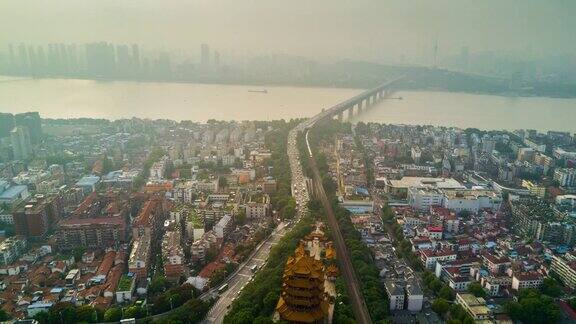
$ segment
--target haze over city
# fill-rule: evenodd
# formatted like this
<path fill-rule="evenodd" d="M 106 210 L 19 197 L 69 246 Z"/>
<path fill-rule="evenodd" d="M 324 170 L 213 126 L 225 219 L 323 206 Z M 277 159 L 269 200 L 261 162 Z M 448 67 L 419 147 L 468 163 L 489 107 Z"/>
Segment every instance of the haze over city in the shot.
<path fill-rule="evenodd" d="M 472 52 L 492 52 L 509 53 L 516 57 L 569 54 L 576 53 L 576 23 L 573 18 L 576 6 L 573 1 L 543 1 L 533 0 L 489 1 L 451 0 L 430 1 L 422 0 L 411 1 L 389 0 L 385 1 L 363 0 L 278 1 L 194 0 L 190 1 L 124 0 L 117 1 L 59 0 L 44 2 L 29 0 L 4 0 L 0 5 L 0 22 L 10 31 L 0 34 L 0 44 L 17 43 L 81 43 L 103 41 L 118 43 L 137 43 L 156 49 L 182 50 L 196 52 L 200 43 L 208 42 L 214 46 L 239 55 L 247 53 L 256 54 L 282 53 L 324 59 L 356 59 L 380 62 L 399 62 L 403 55 L 408 62 L 428 63 L 434 43 L 438 43 L 440 56 L 458 54 L 463 46 L 468 46 Z"/>
<path fill-rule="evenodd" d="M 0 0 L 0 293 L 0 323 L 62 324 L 67 323 L 328 324 L 416 323 L 423 324 L 576 324 L 576 9 L 575 0 L 293 0 Z"/>

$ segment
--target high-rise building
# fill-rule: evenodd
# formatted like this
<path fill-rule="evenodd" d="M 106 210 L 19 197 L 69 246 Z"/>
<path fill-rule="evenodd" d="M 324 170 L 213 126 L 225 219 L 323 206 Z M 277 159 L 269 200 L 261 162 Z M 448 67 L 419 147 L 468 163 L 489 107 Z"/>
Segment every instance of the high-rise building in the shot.
<path fill-rule="evenodd" d="M 22 113 L 14 115 L 15 125 L 18 126 L 22 126 L 27 128 L 31 143 L 36 144 L 40 142 L 42 136 L 41 121 L 40 116 L 38 112 L 25 112 L 27 113 Z"/>
<path fill-rule="evenodd" d="M 460 59 L 461 68 L 463 71 L 467 71 L 468 70 L 469 60 L 469 48 L 468 46 L 464 46 L 461 48 Z"/>
<path fill-rule="evenodd" d="M 210 63 L 210 49 L 208 45 L 208 44 L 203 43 L 205 44 L 201 44 L 201 64 L 203 67 L 207 67 Z"/>
<path fill-rule="evenodd" d="M 28 64 L 28 60 L 27 49 L 25 45 L 24 44 L 20 44 L 18 48 L 19 64 L 18 68 L 19 68 L 21 73 L 27 71 L 29 66 Z"/>
<path fill-rule="evenodd" d="M 46 58 L 43 46 L 38 46 L 36 51 L 37 65 L 37 73 L 42 75 L 46 73 Z"/>
<path fill-rule="evenodd" d="M 0 138 L 2 138 L 10 136 L 10 132 L 14 127 L 15 126 L 14 121 L 14 117 L 12 114 L 8 113 L 0 113 Z"/>
<path fill-rule="evenodd" d="M 17 160 L 25 160 L 31 157 L 32 153 L 32 148 L 28 131 L 26 127 L 18 126 L 13 128 L 10 134 L 11 136 L 11 143 L 12 145 L 14 158 Z"/>
<path fill-rule="evenodd" d="M 133 44 L 132 47 L 132 54 L 133 70 L 135 73 L 139 73 L 141 64 L 140 59 L 139 47 L 137 44 Z"/>
<path fill-rule="evenodd" d="M 60 249 L 69 250 L 78 247 L 101 248 L 116 246 L 125 242 L 127 237 L 126 233 L 127 225 L 127 216 L 129 212 L 129 203 L 127 198 L 119 192 L 109 191 L 103 194 L 92 193 L 78 206 L 71 216 L 59 222 L 56 231 L 56 241 Z"/>
<path fill-rule="evenodd" d="M 100 42 L 98 43 L 91 43 L 86 45 L 86 63 L 87 71 L 92 74 L 96 76 L 110 76 L 115 73 L 116 63 L 116 58 L 114 45 L 104 42 Z"/>
<path fill-rule="evenodd" d="M 9 44 L 9 50 L 8 48 L 9 54 L 9 59 L 10 69 L 15 69 L 17 65 L 17 61 L 15 53 L 13 44 Z"/>
<path fill-rule="evenodd" d="M 36 75 L 37 67 L 37 60 L 35 50 L 33 46 L 28 46 L 28 56 L 29 66 L 29 70 L 32 75 Z"/>
<path fill-rule="evenodd" d="M 14 219 L 15 231 L 17 235 L 21 235 L 30 238 L 44 238 L 48 232 L 50 224 L 49 223 L 48 208 L 46 202 L 43 200 L 38 200 L 32 199 L 16 210 L 13 215 Z"/>
<path fill-rule="evenodd" d="M 215 51 L 214 54 L 214 66 L 219 66 L 220 64 L 220 53 L 217 51 Z"/>

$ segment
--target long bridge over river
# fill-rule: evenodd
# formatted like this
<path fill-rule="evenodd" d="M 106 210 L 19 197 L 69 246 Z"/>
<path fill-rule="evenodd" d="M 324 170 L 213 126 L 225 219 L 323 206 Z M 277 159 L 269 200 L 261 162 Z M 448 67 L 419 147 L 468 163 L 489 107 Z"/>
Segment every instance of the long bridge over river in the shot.
<path fill-rule="evenodd" d="M 318 122 L 337 117 L 340 121 L 347 110 L 349 118 L 353 117 L 355 106 L 359 113 L 373 105 L 377 102 L 386 98 L 393 92 L 393 87 L 401 78 L 383 83 L 356 96 L 340 103 L 326 110 L 297 126 L 300 130 L 305 132 L 306 140 L 311 163 L 315 191 L 316 195 L 322 203 L 327 215 L 327 221 L 333 235 L 335 247 L 337 252 L 339 267 L 344 278 L 346 285 L 352 308 L 355 318 L 358 323 L 372 323 L 371 317 L 363 296 L 362 291 L 341 232 L 329 199 L 326 194 L 323 187 L 320 173 L 317 167 L 311 146 L 309 140 L 309 130 L 315 126 Z"/>

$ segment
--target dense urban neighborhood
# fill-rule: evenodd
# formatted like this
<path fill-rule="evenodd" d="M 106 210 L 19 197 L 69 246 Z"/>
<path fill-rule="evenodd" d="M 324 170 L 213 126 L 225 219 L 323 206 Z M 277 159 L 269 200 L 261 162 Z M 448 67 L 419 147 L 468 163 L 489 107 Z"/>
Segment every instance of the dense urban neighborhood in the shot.
<path fill-rule="evenodd" d="M 134 119 L 112 121 L 88 119 L 62 120 L 41 119 L 37 113 L 0 115 L 1 132 L 0 197 L 0 315 L 3 320 L 33 319 L 41 323 L 106 322 L 140 319 L 162 322 L 266 323 L 279 321 L 352 323 L 357 316 L 356 299 L 364 303 L 373 322 L 416 323 L 512 323 L 547 323 L 575 321 L 576 255 L 576 141 L 571 133 L 522 130 L 513 132 L 435 127 L 325 121 L 309 131 L 305 120 L 200 123 Z M 349 269 L 357 280 L 359 297 L 346 277 Z M 314 180 L 314 170 L 319 170 L 319 181 Z M 345 255 L 338 252 L 342 241 Z"/>

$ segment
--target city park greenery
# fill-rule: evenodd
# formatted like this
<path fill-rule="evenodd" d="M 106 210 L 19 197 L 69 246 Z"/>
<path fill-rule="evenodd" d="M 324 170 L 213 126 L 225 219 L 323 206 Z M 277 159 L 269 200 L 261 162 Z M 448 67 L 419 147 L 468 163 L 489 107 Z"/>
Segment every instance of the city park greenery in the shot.
<path fill-rule="evenodd" d="M 555 323 L 559 321 L 561 317 L 560 310 L 553 297 L 545 294 L 543 289 L 539 290 L 533 289 L 524 289 L 519 292 L 518 301 L 511 301 L 505 304 L 504 308 L 511 318 L 517 321 L 521 321 L 526 324 L 547 323 Z"/>
<path fill-rule="evenodd" d="M 169 288 L 169 284 L 163 283 L 157 291 L 153 290 L 153 284 L 150 285 L 149 304 L 138 302 L 132 305 L 111 307 L 105 310 L 88 305 L 78 306 L 68 302 L 60 302 L 55 304 L 49 311 L 36 314 L 33 318 L 42 324 L 49 323 L 84 323 L 117 322 L 123 319 L 133 318 L 140 319 L 144 321 L 151 321 L 151 315 L 164 314 L 161 319 L 156 319 L 155 322 L 176 323 L 196 323 L 202 320 L 207 313 L 210 307 L 210 303 L 199 299 L 200 292 L 188 284 Z"/>

